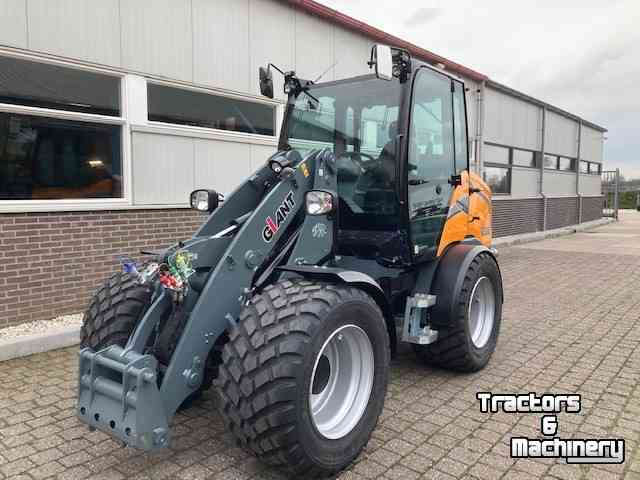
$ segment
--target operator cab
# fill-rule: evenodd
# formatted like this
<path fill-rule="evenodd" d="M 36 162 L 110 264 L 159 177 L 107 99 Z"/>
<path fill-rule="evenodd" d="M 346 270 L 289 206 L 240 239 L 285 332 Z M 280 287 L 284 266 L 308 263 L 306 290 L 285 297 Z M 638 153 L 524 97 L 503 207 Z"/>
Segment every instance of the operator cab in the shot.
<path fill-rule="evenodd" d="M 405 59 L 404 71 L 394 67 L 394 73 L 385 78 L 380 73 L 318 84 L 309 82 L 290 95 L 279 144 L 279 150 L 298 150 L 303 157 L 314 150 L 328 148 L 334 152 L 338 169 L 338 240 L 337 253 L 377 259 L 387 264 L 407 264 L 413 260 L 428 260 L 435 257 L 457 175 L 467 168 L 467 132 L 463 83 L 425 64 Z"/>

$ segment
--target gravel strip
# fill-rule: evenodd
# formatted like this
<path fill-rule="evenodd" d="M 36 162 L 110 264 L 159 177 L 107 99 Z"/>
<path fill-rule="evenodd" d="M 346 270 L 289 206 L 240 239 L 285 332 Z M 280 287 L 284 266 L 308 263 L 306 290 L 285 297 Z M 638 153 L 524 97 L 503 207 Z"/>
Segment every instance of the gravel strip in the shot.
<path fill-rule="evenodd" d="M 82 313 L 76 313 L 57 317 L 53 319 L 36 321 L 8 327 L 0 329 L 0 340 L 6 340 L 34 334 L 40 334 L 64 327 L 79 326 L 82 324 Z"/>

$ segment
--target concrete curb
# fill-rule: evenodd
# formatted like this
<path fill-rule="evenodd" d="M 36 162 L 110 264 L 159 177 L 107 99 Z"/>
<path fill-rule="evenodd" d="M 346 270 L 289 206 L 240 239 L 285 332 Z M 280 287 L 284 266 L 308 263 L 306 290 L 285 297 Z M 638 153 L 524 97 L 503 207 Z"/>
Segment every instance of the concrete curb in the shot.
<path fill-rule="evenodd" d="M 4 340 L 0 340 L 0 361 L 23 357 L 39 353 L 71 346 L 79 344 L 80 334 L 80 326 L 72 326 L 68 327 L 58 328 L 45 333 L 21 336 Z"/>
<path fill-rule="evenodd" d="M 502 247 L 533 242 L 550 238 L 554 238 L 568 235 L 588 230 L 615 222 L 614 218 L 603 218 L 601 219 L 587 222 L 577 225 L 539 232 L 530 233 L 510 236 L 500 237 L 493 240 L 493 245 Z"/>

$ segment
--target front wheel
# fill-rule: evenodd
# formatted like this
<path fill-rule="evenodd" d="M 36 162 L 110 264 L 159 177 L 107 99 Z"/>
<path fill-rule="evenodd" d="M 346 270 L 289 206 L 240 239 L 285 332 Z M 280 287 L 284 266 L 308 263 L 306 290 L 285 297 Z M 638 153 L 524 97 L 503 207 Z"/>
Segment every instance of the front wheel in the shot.
<path fill-rule="evenodd" d="M 239 322 L 230 333 L 230 339 L 223 351 L 223 362 L 217 382 L 221 399 L 219 404 L 222 415 L 239 444 L 270 464 L 285 468 L 297 476 L 316 477 L 331 475 L 349 465 L 367 443 L 382 410 L 388 379 L 389 353 L 389 339 L 384 318 L 376 303 L 365 292 L 348 286 L 309 282 L 305 280 L 285 280 L 266 288 L 261 294 L 254 296 L 241 313 Z"/>
<path fill-rule="evenodd" d="M 438 329 L 438 338 L 435 343 L 427 345 L 414 345 L 414 349 L 419 358 L 429 364 L 457 371 L 472 372 L 482 369 L 488 362 L 496 347 L 501 321 L 503 296 L 501 275 L 494 257 L 486 253 L 479 253 L 470 264 L 464 278 L 452 317 L 446 322 L 447 326 Z"/>

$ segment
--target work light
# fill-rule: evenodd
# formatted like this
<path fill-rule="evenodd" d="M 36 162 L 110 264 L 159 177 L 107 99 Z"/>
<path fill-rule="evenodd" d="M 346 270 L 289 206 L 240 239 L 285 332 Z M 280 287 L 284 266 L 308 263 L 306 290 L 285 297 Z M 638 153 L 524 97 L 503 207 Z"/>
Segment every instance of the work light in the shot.
<path fill-rule="evenodd" d="M 220 195 L 216 191 L 212 190 L 206 190 L 202 189 L 193 191 L 190 195 L 190 204 L 193 209 L 200 211 L 212 213 L 218 206 L 220 201 Z"/>
<path fill-rule="evenodd" d="M 334 196 L 330 192 L 315 190 L 313 190 L 306 193 L 306 210 L 309 215 L 324 215 L 334 210 Z"/>

